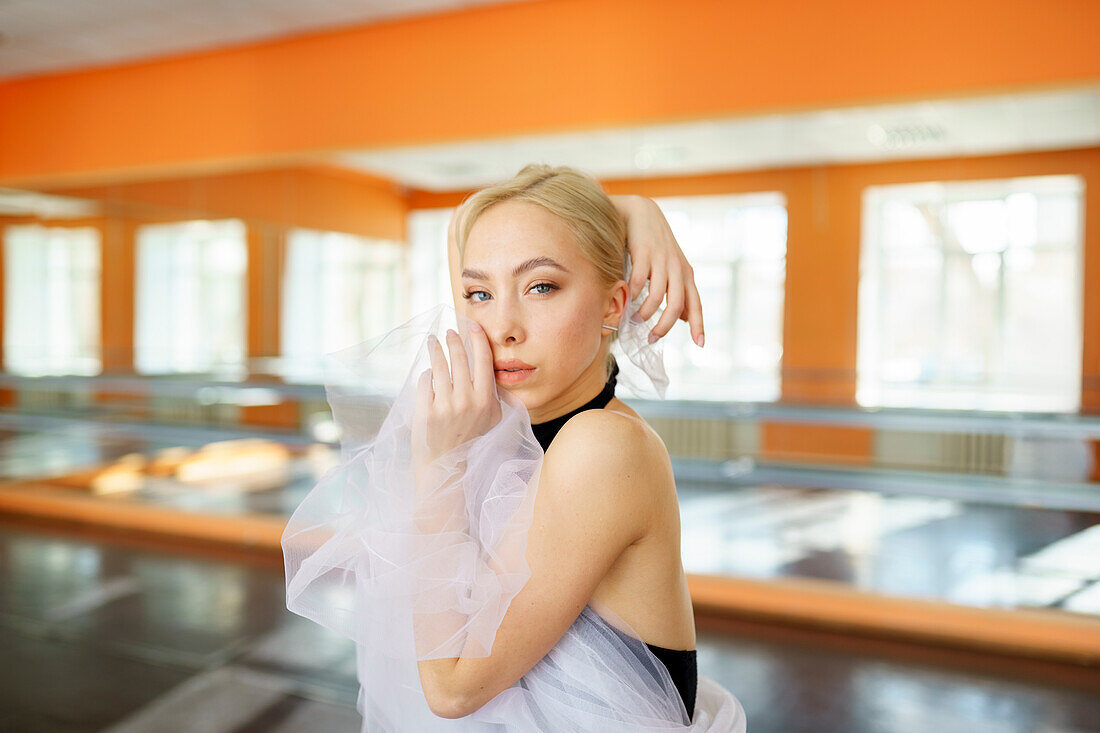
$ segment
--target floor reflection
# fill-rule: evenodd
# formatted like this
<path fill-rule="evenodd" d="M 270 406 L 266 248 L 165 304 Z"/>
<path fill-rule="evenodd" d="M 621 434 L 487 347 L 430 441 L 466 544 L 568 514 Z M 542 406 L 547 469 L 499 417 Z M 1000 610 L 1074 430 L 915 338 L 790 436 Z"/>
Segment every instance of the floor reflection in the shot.
<path fill-rule="evenodd" d="M 10 522 L 0 529 L 0 730 L 137 733 L 168 731 L 344 731 L 357 729 L 355 655 L 351 642 L 285 610 L 281 570 L 67 537 L 56 532 L 13 528 Z M 723 622 L 726 628 L 699 626 L 699 670 L 734 691 L 745 707 L 752 733 L 922 733 L 946 731 L 1085 733 L 1100 719 L 1100 671 L 1075 667 L 1071 681 L 1049 664 L 1004 663 L 972 653 L 938 652 L 938 660 L 900 658 L 897 653 L 844 637 L 744 622 Z"/>

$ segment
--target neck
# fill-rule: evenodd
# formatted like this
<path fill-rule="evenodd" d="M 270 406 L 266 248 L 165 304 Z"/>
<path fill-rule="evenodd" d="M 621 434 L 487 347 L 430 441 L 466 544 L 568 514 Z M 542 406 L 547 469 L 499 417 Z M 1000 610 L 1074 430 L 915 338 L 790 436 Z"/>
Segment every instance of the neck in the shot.
<path fill-rule="evenodd" d="M 602 391 L 608 380 L 606 367 L 607 355 L 601 349 L 601 353 L 573 384 L 562 393 L 548 402 L 533 409 L 529 409 L 531 424 L 543 423 L 566 414 L 580 407 L 593 399 Z"/>

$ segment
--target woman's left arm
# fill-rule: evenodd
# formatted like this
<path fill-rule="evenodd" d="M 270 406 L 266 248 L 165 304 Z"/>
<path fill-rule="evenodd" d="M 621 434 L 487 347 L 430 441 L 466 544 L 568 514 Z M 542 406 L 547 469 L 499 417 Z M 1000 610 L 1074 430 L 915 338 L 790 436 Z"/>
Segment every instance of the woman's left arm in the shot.
<path fill-rule="evenodd" d="M 472 714 L 505 690 L 513 686 L 557 645 L 594 595 L 600 583 L 624 551 L 647 534 L 653 520 L 653 507 L 658 505 L 653 478 L 660 471 L 653 451 L 639 447 L 647 445 L 643 427 L 630 417 L 603 410 L 589 410 L 573 418 L 560 430 L 543 462 L 534 498 L 533 519 L 528 533 L 524 556 L 531 575 L 509 605 L 496 631 L 489 656 L 460 656 L 445 682 L 451 696 L 446 707 L 456 717 Z"/>
<path fill-rule="evenodd" d="M 645 320 L 652 316 L 662 301 L 667 298 L 667 306 L 651 332 L 654 341 L 667 334 L 678 318 L 689 323 L 693 341 L 701 347 L 705 344 L 702 307 L 692 268 L 677 242 L 663 213 L 654 201 L 643 196 L 631 195 L 617 195 L 609 197 L 627 223 L 627 248 L 632 260 L 632 270 L 630 282 L 631 298 L 635 298 L 648 279 L 650 283 L 649 295 L 637 312 Z M 452 217 L 448 229 L 448 257 L 450 281 L 455 308 L 461 312 L 461 281 L 460 262 L 455 231 L 458 208 Z"/>
<path fill-rule="evenodd" d="M 671 466 L 656 463 L 659 452 L 647 440 L 647 432 L 638 421 L 610 411 L 594 410 L 582 412 L 561 429 L 537 474 L 531 525 L 527 528 L 523 559 L 531 575 L 510 604 L 492 639 L 489 657 L 481 646 L 484 639 L 474 639 L 469 654 L 418 662 L 421 684 L 431 710 L 442 718 L 465 717 L 517 682 L 553 648 L 577 618 L 619 555 L 647 532 L 655 502 L 646 499 L 652 478 Z M 432 368 L 421 377 L 412 424 L 414 463 L 429 473 L 436 460 L 486 432 L 501 417 L 496 398 L 489 399 L 495 382 L 488 338 L 471 320 L 470 345 L 473 363 L 468 363 L 466 350 L 454 331 L 446 334 L 452 362 L 449 369 L 440 344 L 429 339 Z M 422 496 L 417 486 L 417 504 L 425 501 L 424 524 L 419 526 L 426 539 L 443 529 L 461 541 L 462 528 L 450 526 L 452 517 L 464 514 L 464 503 L 440 507 L 439 502 L 462 498 L 460 493 L 446 498 L 431 490 Z M 436 641 L 450 638 L 465 625 L 462 615 L 444 613 L 413 624 L 418 649 L 431 649 Z M 510 572 L 495 565 L 517 559 L 496 557 L 487 569 L 493 572 Z M 455 548 L 470 550 L 467 542 L 459 541 Z M 430 478 L 425 487 L 430 490 L 437 482 Z"/>

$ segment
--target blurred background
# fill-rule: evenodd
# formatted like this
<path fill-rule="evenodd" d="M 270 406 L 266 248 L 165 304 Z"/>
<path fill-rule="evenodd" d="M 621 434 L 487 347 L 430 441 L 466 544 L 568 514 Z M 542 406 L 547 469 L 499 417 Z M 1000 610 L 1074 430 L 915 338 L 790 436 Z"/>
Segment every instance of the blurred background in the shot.
<path fill-rule="evenodd" d="M 577 166 L 597 176 L 609 193 L 643 195 L 658 202 L 695 270 L 705 312 L 706 348 L 696 348 L 682 322 L 663 340 L 671 384 L 666 402 L 626 400 L 659 431 L 673 457 L 681 505 L 683 557 L 697 614 L 699 668 L 743 701 L 752 732 L 1100 731 L 1100 4 L 1087 0 L 928 0 L 924 3 L 666 0 L 312 0 L 0 0 L 0 731 L 332 731 L 358 728 L 353 645 L 286 611 L 279 537 L 291 511 L 336 459 L 336 434 L 322 389 L 322 355 L 374 336 L 450 297 L 444 238 L 451 211 L 472 191 L 536 162 Z"/>

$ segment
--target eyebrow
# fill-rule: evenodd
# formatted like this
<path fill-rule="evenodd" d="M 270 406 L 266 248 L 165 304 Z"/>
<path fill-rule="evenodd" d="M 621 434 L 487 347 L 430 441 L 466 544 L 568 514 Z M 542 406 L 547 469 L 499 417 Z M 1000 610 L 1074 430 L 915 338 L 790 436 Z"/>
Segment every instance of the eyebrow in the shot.
<path fill-rule="evenodd" d="M 512 271 L 512 276 L 515 277 L 530 269 L 546 266 L 555 268 L 565 272 L 569 272 L 569 270 L 548 256 L 538 256 L 527 260 L 517 265 Z M 469 269 L 462 270 L 462 277 L 467 278 L 481 280 L 490 280 L 489 276 L 482 271 Z"/>

